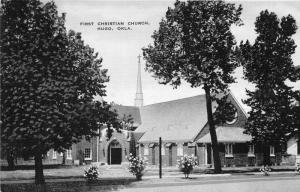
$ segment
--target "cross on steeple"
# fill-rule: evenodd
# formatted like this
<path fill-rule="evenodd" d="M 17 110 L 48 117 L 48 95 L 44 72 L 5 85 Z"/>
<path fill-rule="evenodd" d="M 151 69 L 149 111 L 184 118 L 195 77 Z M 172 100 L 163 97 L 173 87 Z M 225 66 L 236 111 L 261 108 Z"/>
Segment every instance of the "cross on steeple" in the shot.
<path fill-rule="evenodd" d="M 141 73 L 141 65 L 140 58 L 141 60 L 141 55 L 139 55 L 137 56 L 138 60 L 138 66 L 137 81 L 137 86 L 136 93 L 135 102 L 135 106 L 139 107 L 143 106 L 143 97 L 142 88 Z"/>

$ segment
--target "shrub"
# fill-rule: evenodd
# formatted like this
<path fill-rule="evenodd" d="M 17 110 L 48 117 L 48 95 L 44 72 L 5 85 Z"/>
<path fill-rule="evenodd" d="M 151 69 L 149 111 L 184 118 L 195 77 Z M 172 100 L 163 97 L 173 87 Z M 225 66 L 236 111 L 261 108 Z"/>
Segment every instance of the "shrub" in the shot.
<path fill-rule="evenodd" d="M 133 156 L 130 152 L 129 158 L 128 156 L 129 165 L 128 170 L 129 168 L 129 172 L 136 176 L 137 181 L 138 180 L 141 180 L 144 173 L 146 167 L 146 163 L 144 159 L 141 159 L 138 157 Z"/>
<path fill-rule="evenodd" d="M 96 166 L 92 166 L 87 169 L 84 169 L 84 176 L 87 181 L 87 182 L 91 183 L 97 180 L 99 175 L 98 167 Z"/>
<path fill-rule="evenodd" d="M 197 157 L 193 156 L 195 155 L 187 156 L 189 155 L 185 155 L 179 160 L 178 161 L 178 166 L 181 172 L 183 172 L 185 176 L 185 178 L 188 178 L 190 173 L 191 173 L 193 169 L 197 164 Z"/>
<path fill-rule="evenodd" d="M 261 172 L 266 176 L 270 175 L 269 174 L 270 171 L 271 173 L 271 168 L 267 166 L 264 166 L 264 167 L 260 169 L 260 173 Z"/>
<path fill-rule="evenodd" d="M 296 173 L 297 171 L 300 175 L 300 163 L 297 163 L 296 168 Z"/>

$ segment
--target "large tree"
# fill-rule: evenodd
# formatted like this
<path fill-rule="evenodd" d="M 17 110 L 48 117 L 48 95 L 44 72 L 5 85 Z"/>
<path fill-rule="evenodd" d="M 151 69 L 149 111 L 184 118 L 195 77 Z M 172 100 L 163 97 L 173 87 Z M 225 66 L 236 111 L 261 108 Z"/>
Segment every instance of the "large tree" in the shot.
<path fill-rule="evenodd" d="M 184 2 L 176 1 L 173 8 L 168 8 L 166 15 L 160 22 L 159 30 L 153 33 L 154 44 L 142 49 L 144 57 L 147 61 L 146 66 L 146 70 L 154 74 L 155 78 L 159 79 L 159 83 L 166 84 L 170 84 L 176 88 L 184 80 L 190 83 L 191 87 L 202 87 L 205 91 L 208 123 L 212 142 L 213 155 L 215 171 L 217 173 L 221 172 L 221 167 L 218 149 L 218 145 L 212 111 L 212 101 L 216 100 L 216 95 L 227 90 L 229 83 L 233 83 L 234 79 L 231 74 L 238 64 L 236 61 L 234 53 L 235 40 L 230 28 L 233 24 L 240 25 L 241 21 L 240 17 L 242 9 L 241 6 L 237 7 L 233 4 L 222 1 L 190 1 Z"/>
<path fill-rule="evenodd" d="M 59 16 L 54 1 L 44 4 L 37 0 L 11 0 L 2 2 L 1 25 L 1 116 L 2 123 L 1 128 L 1 141 L 14 148 L 18 148 L 25 156 L 34 156 L 35 162 L 35 183 L 44 184 L 42 157 L 51 149 L 61 152 L 71 147 L 72 143 L 78 142 L 83 138 L 89 139 L 94 135 L 98 134 L 98 129 L 105 123 L 113 124 L 117 121 L 108 104 L 93 101 L 94 95 L 105 96 L 105 84 L 108 80 L 107 71 L 101 67 L 102 59 L 88 46 L 84 44 L 80 34 L 73 31 L 67 32 L 64 26 L 65 20 L 65 15 Z"/>
<path fill-rule="evenodd" d="M 255 30 L 258 35 L 253 45 L 246 41 L 245 43 L 241 42 L 240 50 L 242 54 L 242 63 L 244 70 L 244 75 L 247 80 L 255 85 L 255 90 L 251 91 L 247 90 L 248 99 L 244 101 L 251 109 L 248 120 L 246 124 L 246 133 L 251 134 L 255 142 L 262 144 L 264 156 L 264 165 L 270 164 L 270 151 L 269 146 L 273 144 L 277 148 L 282 144 L 286 142 L 287 136 L 295 131 L 296 107 L 294 107 L 294 102 L 297 97 L 297 92 L 287 85 L 288 80 L 295 81 L 299 78 L 293 63 L 291 56 L 295 51 L 296 46 L 294 41 L 291 36 L 296 33 L 297 28 L 295 19 L 290 15 L 278 19 L 277 15 L 273 12 L 269 12 L 265 9 L 256 19 L 255 26 Z"/>

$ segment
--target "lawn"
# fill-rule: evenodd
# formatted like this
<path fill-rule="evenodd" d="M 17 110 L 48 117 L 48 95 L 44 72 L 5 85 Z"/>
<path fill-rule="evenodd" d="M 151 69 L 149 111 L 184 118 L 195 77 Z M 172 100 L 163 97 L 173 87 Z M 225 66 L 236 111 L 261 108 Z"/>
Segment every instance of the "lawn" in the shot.
<path fill-rule="evenodd" d="M 46 169 L 44 169 L 44 174 L 46 179 L 55 178 L 83 178 L 84 169 L 88 168 L 90 166 L 87 165 L 83 166 L 56 166 L 56 168 Z M 5 171 L 1 171 L 0 175 L 2 181 L 5 180 L 13 180 L 34 179 L 35 170 L 31 169 L 21 169 L 23 170 Z M 107 166 L 100 166 L 99 170 L 100 172 L 100 177 L 104 176 L 109 178 L 112 177 L 131 177 L 131 175 L 126 169 L 126 167 L 120 166 L 117 167 L 119 168 L 111 168 Z"/>
<path fill-rule="evenodd" d="M 203 176 L 208 173 L 212 173 L 212 169 L 201 168 L 197 167 L 191 175 L 190 175 L 192 179 L 185 180 L 182 173 L 180 173 L 176 167 L 163 167 L 163 179 L 158 179 L 158 168 L 154 166 L 148 166 L 145 176 L 142 181 L 136 181 L 134 176 L 129 173 L 126 165 L 110 166 L 100 166 L 100 177 L 97 183 L 91 184 L 86 183 L 83 176 L 84 169 L 90 167 L 86 165 L 87 166 L 52 166 L 44 169 L 44 174 L 46 178 L 46 188 L 48 192 L 65 191 L 73 192 L 82 191 L 114 191 L 126 187 L 130 187 L 140 185 L 154 185 L 172 182 L 191 182 L 194 180 L 205 180 L 210 178 L 205 176 L 206 177 L 197 178 L 197 176 Z M 30 192 L 37 191 L 34 182 L 34 169 L 24 168 L 26 169 L 11 171 L 1 171 L 0 174 L 2 183 L 1 186 L 1 192 L 10 191 L 10 192 L 19 191 L 28 191 Z M 257 172 L 260 167 L 228 167 L 223 169 L 223 173 L 228 173 L 233 175 L 231 177 L 249 176 L 253 175 L 253 171 Z M 272 166 L 274 172 L 287 171 L 291 172 L 295 170 L 295 167 L 291 166 Z M 224 178 L 226 175 L 216 175 L 216 178 Z"/>
<path fill-rule="evenodd" d="M 46 180 L 49 179 L 77 178 L 83 178 L 84 169 L 88 168 L 90 165 L 80 166 L 63 166 L 58 165 L 44 168 L 44 173 Z M 126 165 L 118 165 L 114 166 L 100 166 L 99 169 L 100 174 L 100 178 L 134 178 L 129 172 Z M 2 181 L 23 180 L 34 179 L 35 172 L 32 166 L 30 170 L 27 166 L 25 169 L 20 169 L 12 171 L 1 171 L 0 176 Z M 236 174 L 241 174 L 254 172 L 258 172 L 260 167 L 223 167 L 223 173 Z M 172 175 L 177 175 L 181 174 L 177 167 L 163 167 L 163 175 L 167 176 Z M 295 170 L 295 166 L 272 166 L 272 172 L 291 171 Z M 193 174 L 212 174 L 214 169 L 210 169 L 202 167 L 194 168 Z M 145 176 L 153 176 L 158 175 L 158 166 L 148 166 L 146 170 Z"/>

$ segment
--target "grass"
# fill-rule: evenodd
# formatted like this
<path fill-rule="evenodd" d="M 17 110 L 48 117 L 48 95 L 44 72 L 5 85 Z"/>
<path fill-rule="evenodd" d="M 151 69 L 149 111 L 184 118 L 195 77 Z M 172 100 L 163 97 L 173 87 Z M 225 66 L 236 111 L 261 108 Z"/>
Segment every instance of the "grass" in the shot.
<path fill-rule="evenodd" d="M 126 187 L 130 187 L 138 185 L 152 185 L 163 184 L 169 182 L 189 182 L 197 180 L 208 180 L 211 178 L 207 177 L 197 178 L 192 176 L 208 173 L 212 173 L 212 169 L 197 167 L 191 175 L 190 175 L 192 179 L 184 179 L 183 173 L 180 173 L 176 167 L 163 167 L 163 179 L 152 179 L 146 177 L 141 181 L 136 181 L 134 176 L 129 173 L 126 166 L 111 166 L 113 167 L 103 166 L 100 167 L 100 178 L 95 184 L 87 184 L 83 177 L 83 169 L 90 166 L 58 166 L 45 167 L 44 172 L 46 180 L 46 186 L 47 192 L 65 191 L 69 192 L 86 191 L 103 191 L 105 192 L 118 190 Z M 1 181 L 9 181 L 13 184 L 1 184 L 1 191 L 3 192 L 7 191 L 11 192 L 18 191 L 30 191 L 28 192 L 38 191 L 37 186 L 33 183 L 34 175 L 34 170 L 25 167 L 24 169 L 12 171 L 0 171 Z M 223 173 L 233 173 L 233 177 L 235 176 L 239 177 L 240 173 L 245 177 L 249 176 L 251 172 L 256 171 L 262 167 L 227 167 L 223 169 Z M 291 171 L 295 170 L 295 166 L 272 166 L 273 170 L 272 172 Z M 155 175 L 158 177 L 158 167 L 149 166 L 145 176 Z M 167 175 L 181 175 L 178 177 L 164 177 Z M 24 183 L 17 182 L 21 180 L 32 180 Z M 224 176 L 217 176 L 213 178 L 224 178 Z M 50 179 L 59 179 L 55 181 Z"/>
<path fill-rule="evenodd" d="M 48 168 L 44 169 L 44 175 L 46 179 L 68 178 L 83 178 L 83 175 L 84 171 L 82 171 L 90 166 L 87 165 L 85 166 L 56 166 L 58 167 L 53 166 L 53 168 Z M 2 181 L 7 180 L 21 180 L 34 179 L 35 173 L 34 169 L 18 169 L 20 170 L 8 171 L 2 171 L 0 172 L 0 176 Z M 100 178 L 101 176 L 110 177 L 129 177 L 131 176 L 128 171 L 125 170 L 125 168 L 117 169 L 110 169 L 104 166 L 99 168 L 100 174 Z"/>
<path fill-rule="evenodd" d="M 83 178 L 84 169 L 88 168 L 90 165 L 80 166 L 74 166 L 68 165 L 70 166 L 64 165 L 66 166 L 58 165 L 53 165 L 49 166 L 45 166 L 44 170 L 44 174 L 46 179 L 53 179 L 76 178 Z M 19 169 L 12 171 L 8 171 L 4 169 L 0 172 L 0 176 L 2 181 L 26 180 L 30 179 L 34 179 L 34 175 L 35 173 L 33 167 L 27 166 L 17 167 Z M 129 178 L 134 177 L 128 172 L 126 164 L 121 166 L 100 166 L 99 170 L 100 174 L 100 178 Z M 223 173 L 236 174 L 241 174 L 254 172 L 258 172 L 261 167 L 228 167 L 222 168 Z M 272 172 L 293 171 L 295 170 L 295 166 L 272 166 Z M 181 174 L 176 167 L 163 167 L 163 175 L 176 175 Z M 198 167 L 194 169 L 193 174 L 213 174 L 213 169 L 206 168 L 202 167 Z M 148 166 L 145 176 L 149 176 L 158 175 L 158 167 L 152 166 Z"/>

